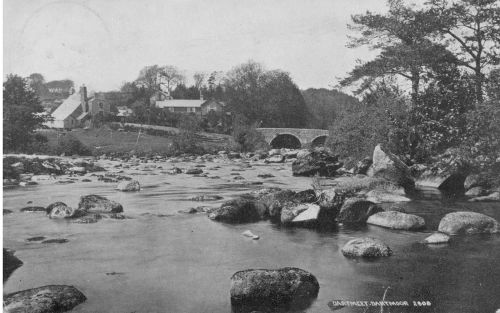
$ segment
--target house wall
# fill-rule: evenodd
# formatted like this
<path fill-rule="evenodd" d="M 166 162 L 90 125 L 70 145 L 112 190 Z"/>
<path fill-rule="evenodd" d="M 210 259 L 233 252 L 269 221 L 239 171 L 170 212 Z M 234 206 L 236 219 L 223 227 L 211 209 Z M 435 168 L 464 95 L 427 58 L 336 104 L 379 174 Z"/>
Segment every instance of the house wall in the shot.
<path fill-rule="evenodd" d="M 202 105 L 202 114 L 205 115 L 209 113 L 212 110 L 216 112 L 221 112 L 223 108 L 221 104 L 215 101 L 211 101 Z"/>
<path fill-rule="evenodd" d="M 93 99 L 89 101 L 89 111 L 91 115 L 96 115 L 100 112 L 103 112 L 104 116 L 110 113 L 110 103 L 104 100 L 100 99 Z"/>
<path fill-rule="evenodd" d="M 197 107 L 166 107 L 170 112 L 179 113 L 190 113 L 201 112 L 201 108 Z"/>

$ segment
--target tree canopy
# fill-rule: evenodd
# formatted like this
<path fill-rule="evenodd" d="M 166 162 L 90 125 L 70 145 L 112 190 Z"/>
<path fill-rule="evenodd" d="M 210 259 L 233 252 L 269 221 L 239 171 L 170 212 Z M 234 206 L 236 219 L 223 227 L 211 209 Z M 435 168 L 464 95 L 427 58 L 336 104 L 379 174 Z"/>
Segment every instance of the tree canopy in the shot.
<path fill-rule="evenodd" d="M 231 111 L 236 114 L 240 114 L 246 117 L 250 123 L 257 123 L 261 127 L 305 127 L 309 114 L 303 97 L 300 91 L 293 81 L 288 73 L 278 70 L 269 71 L 264 69 L 262 65 L 252 61 L 250 61 L 232 69 L 228 74 L 224 84 L 225 88 L 225 97 L 229 106 Z"/>
<path fill-rule="evenodd" d="M 47 119 L 39 99 L 34 90 L 30 88 L 27 80 L 17 75 L 8 75 L 6 80 L 3 84 L 3 133 L 4 149 L 10 150 L 20 148 L 29 144 L 34 138 L 34 131 L 41 126 Z"/>

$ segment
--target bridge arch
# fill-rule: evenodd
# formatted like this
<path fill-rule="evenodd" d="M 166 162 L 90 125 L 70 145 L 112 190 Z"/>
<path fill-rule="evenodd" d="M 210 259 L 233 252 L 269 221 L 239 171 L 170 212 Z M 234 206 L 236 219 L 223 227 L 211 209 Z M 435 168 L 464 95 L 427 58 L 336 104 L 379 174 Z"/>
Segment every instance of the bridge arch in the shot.
<path fill-rule="evenodd" d="M 284 148 L 297 149 L 301 148 L 302 144 L 300 140 L 296 135 L 287 133 L 281 133 L 283 134 L 278 134 L 269 142 L 270 146 L 274 149 Z"/>
<path fill-rule="evenodd" d="M 311 143 L 312 146 L 324 146 L 326 142 L 326 140 L 328 136 L 326 135 L 320 135 L 313 139 Z"/>

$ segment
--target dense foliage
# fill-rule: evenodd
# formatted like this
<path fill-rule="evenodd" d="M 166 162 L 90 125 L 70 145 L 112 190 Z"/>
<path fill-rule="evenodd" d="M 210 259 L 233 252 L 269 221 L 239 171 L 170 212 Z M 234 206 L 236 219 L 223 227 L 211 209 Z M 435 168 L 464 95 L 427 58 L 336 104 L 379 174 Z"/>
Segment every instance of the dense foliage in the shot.
<path fill-rule="evenodd" d="M 47 117 L 34 90 L 29 88 L 27 80 L 16 75 L 8 75 L 6 80 L 3 85 L 3 135 L 4 151 L 20 150 L 24 149 L 35 141 L 40 140 L 40 136 L 35 136 L 35 130 L 43 125 L 41 124 L 46 121 Z"/>
<path fill-rule="evenodd" d="M 359 33 L 351 40 L 350 47 L 365 45 L 378 49 L 379 55 L 373 60 L 358 64 L 340 84 L 344 86 L 358 84 L 358 93 L 363 99 L 362 104 L 331 126 L 332 137 L 330 144 L 340 153 L 347 156 L 362 157 L 377 142 L 385 143 L 409 162 L 430 162 L 435 156 L 445 153 L 468 158 L 468 162 L 484 167 L 493 164 L 500 155 L 500 148 L 498 144 L 498 115 L 500 31 L 500 7 L 498 1 L 487 0 L 483 1 L 467 0 L 454 1 L 442 0 L 433 0 L 420 7 L 408 5 L 405 1 L 389 0 L 389 11 L 384 14 L 366 13 L 353 16 L 352 29 Z M 407 84 L 410 88 L 408 93 L 386 92 Z M 352 143 L 357 141 L 363 148 Z"/>
<path fill-rule="evenodd" d="M 329 90 L 324 88 L 318 89 L 310 88 L 302 92 L 307 108 L 311 115 L 308 121 L 308 128 L 323 129 L 328 129 L 330 126 L 335 124 L 337 119 L 345 112 L 356 106 L 359 106 L 359 100 L 356 98 L 334 89 Z"/>
<path fill-rule="evenodd" d="M 242 115 L 251 123 L 256 123 L 261 127 L 294 127 L 298 128 L 306 126 L 309 114 L 302 95 L 288 73 L 279 70 L 267 71 L 259 64 L 251 61 L 234 68 L 228 73 L 225 83 L 225 98 L 232 113 Z"/>

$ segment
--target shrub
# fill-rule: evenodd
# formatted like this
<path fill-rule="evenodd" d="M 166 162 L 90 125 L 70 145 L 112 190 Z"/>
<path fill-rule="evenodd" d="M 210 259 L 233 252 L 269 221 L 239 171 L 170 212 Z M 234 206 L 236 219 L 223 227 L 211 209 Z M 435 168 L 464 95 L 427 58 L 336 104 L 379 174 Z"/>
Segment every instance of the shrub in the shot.
<path fill-rule="evenodd" d="M 91 155 L 92 151 L 80 141 L 76 138 L 70 135 L 65 135 L 59 139 L 59 141 L 53 152 L 58 155 L 62 154 L 69 155 Z"/>
<path fill-rule="evenodd" d="M 236 119 L 235 123 L 234 121 L 233 137 L 235 141 L 238 145 L 238 149 L 243 152 L 253 151 L 260 150 L 269 150 L 269 146 L 265 140 L 262 134 L 256 130 L 256 125 L 254 124 L 250 125 L 245 123 L 245 120 L 241 119 Z"/>
<path fill-rule="evenodd" d="M 195 133 L 190 132 L 186 131 L 182 131 L 178 134 L 172 137 L 172 144 L 170 154 L 176 155 L 185 153 L 192 154 L 197 154 L 199 155 L 204 154 L 208 151 L 200 144 L 196 138 Z"/>

